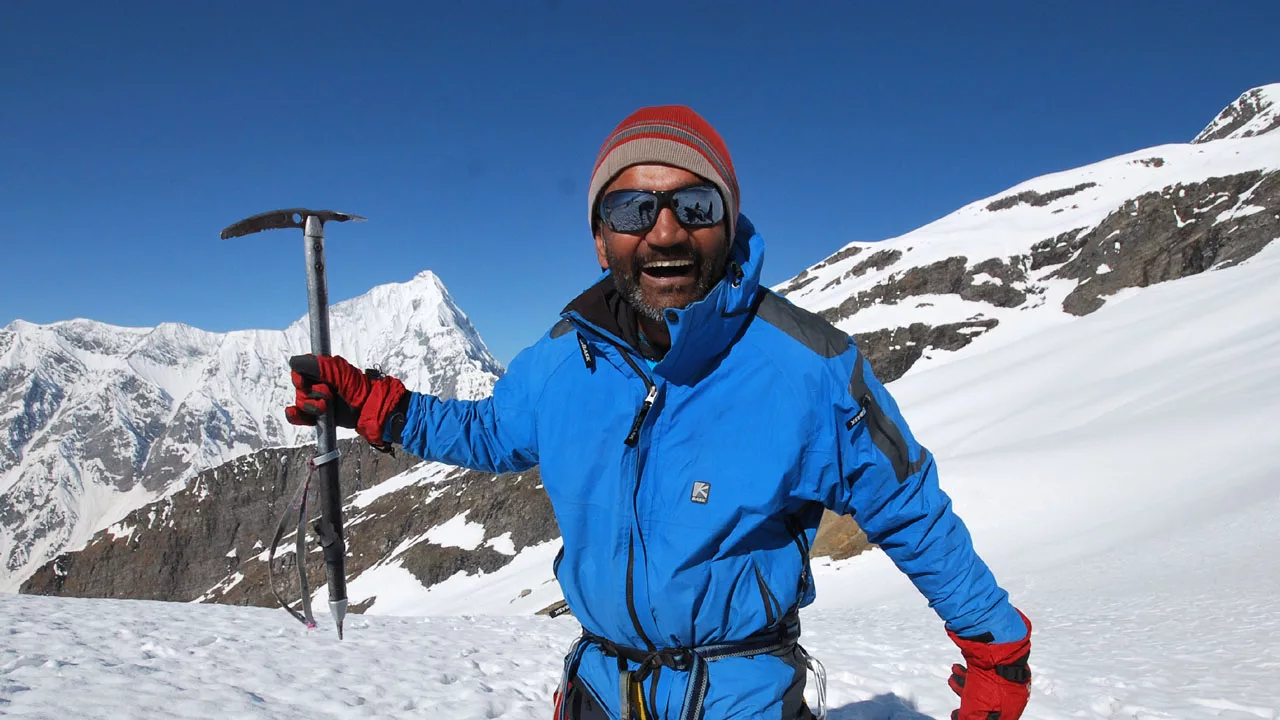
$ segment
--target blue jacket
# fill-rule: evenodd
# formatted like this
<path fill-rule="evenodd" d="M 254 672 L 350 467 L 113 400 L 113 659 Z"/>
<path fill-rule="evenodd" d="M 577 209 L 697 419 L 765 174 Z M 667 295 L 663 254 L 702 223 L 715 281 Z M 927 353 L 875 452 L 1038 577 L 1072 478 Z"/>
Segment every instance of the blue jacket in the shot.
<path fill-rule="evenodd" d="M 764 241 L 742 216 L 727 276 L 700 302 L 666 313 L 672 345 L 660 362 L 644 361 L 633 318 L 607 275 L 567 307 L 559 324 L 514 359 L 488 399 L 453 402 L 413 393 L 399 440 L 405 449 L 421 457 L 494 473 L 524 470 L 538 464 L 565 543 L 554 569 L 569 606 L 586 631 L 632 648 L 692 647 L 747 638 L 815 598 L 808 554 L 824 507 L 854 516 L 865 533 L 905 572 L 951 630 L 965 637 L 990 633 L 999 643 L 1025 638 L 1026 627 L 972 546 L 969 534 L 940 488 L 934 457 L 914 438 L 893 400 L 846 334 L 759 285 Z M 704 716 L 709 720 L 742 712 L 752 717 L 784 717 L 804 676 L 795 659 L 770 655 L 713 662 Z M 619 709 L 617 661 L 588 649 L 578 674 L 616 718 Z M 666 670 L 646 690 L 661 716 L 676 717 L 689 680 L 680 671 Z"/>

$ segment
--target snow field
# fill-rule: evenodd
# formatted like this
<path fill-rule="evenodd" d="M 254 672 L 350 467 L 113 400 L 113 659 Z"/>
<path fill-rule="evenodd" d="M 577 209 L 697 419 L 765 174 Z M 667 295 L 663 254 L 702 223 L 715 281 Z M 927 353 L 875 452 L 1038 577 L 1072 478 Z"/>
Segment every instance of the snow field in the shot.
<path fill-rule="evenodd" d="M 143 718 L 448 718 L 547 717 L 562 655 L 578 628 L 573 623 L 537 618 L 376 618 L 348 616 L 345 641 L 338 641 L 327 617 L 318 618 L 322 629 L 309 632 L 280 611 L 222 606 L 0 595 L 0 613 L 9 620 L 0 635 L 0 714 L 29 718 L 97 718 L 116 720 Z"/>

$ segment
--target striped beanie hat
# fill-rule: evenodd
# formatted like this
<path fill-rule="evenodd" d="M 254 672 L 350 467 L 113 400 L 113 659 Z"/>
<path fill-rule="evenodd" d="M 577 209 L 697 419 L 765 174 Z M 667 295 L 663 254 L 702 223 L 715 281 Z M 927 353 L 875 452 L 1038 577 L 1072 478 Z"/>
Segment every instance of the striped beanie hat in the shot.
<path fill-rule="evenodd" d="M 642 108 L 624 119 L 607 137 L 597 157 L 589 186 L 589 220 L 594 233 L 600 193 L 620 173 L 629 166 L 650 163 L 674 166 L 701 176 L 714 184 L 723 196 L 728 223 L 728 239 L 732 240 L 739 208 L 739 187 L 729 152 L 722 138 L 712 126 L 693 110 L 684 106 L 672 105 Z"/>

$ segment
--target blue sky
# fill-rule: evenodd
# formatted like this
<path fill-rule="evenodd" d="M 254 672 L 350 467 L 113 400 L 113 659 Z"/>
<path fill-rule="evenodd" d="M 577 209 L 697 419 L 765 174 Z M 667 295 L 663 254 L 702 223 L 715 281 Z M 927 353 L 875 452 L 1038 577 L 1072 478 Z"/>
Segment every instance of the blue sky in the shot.
<path fill-rule="evenodd" d="M 608 130 L 633 109 L 651 104 L 688 103 L 716 125 L 730 147 L 743 189 L 743 209 L 767 240 L 765 282 L 780 282 L 850 241 L 892 237 L 1028 178 L 1145 147 L 1188 140 L 1244 89 L 1280 80 L 1274 32 L 1280 25 L 1280 2 L 867 3 L 859 2 L 504 2 L 469 3 L 17 2 L 6 6 L 0 35 L 0 326 L 16 318 L 43 323 L 80 316 L 135 327 L 176 320 L 210 330 L 284 327 L 306 312 L 300 235 L 291 231 L 222 242 L 217 231 L 241 217 L 282 206 L 326 207 L 367 215 L 367 225 L 331 227 L 328 248 L 331 297 L 338 301 L 430 268 L 440 276 L 503 363 L 552 325 L 562 305 L 598 275 L 586 221 L 585 190 L 594 156 Z"/>

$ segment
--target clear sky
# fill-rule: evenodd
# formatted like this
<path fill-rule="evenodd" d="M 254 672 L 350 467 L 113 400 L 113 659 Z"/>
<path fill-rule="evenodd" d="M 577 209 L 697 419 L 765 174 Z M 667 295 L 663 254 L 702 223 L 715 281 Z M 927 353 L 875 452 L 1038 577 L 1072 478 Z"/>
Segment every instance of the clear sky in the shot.
<path fill-rule="evenodd" d="M 437 272 L 503 363 L 549 328 L 568 299 L 599 275 L 586 221 L 586 187 L 595 153 L 611 127 L 638 106 L 683 102 L 701 112 L 725 137 L 739 172 L 744 210 L 767 240 L 765 282 L 781 282 L 849 241 L 890 238 L 1028 178 L 1145 147 L 1189 140 L 1242 90 L 1280 80 L 1279 2 L 708 2 L 307 2 L 42 2 L 14 0 L 0 16 L 0 326 L 16 318 L 43 323 L 80 316 L 133 327 L 175 320 L 213 331 L 284 327 L 306 312 L 300 233 L 291 230 L 220 242 L 219 229 L 245 216 L 278 207 L 317 206 L 367 215 L 368 224 L 330 226 L 328 248 L 331 297 L 339 301 L 428 269 Z"/>

